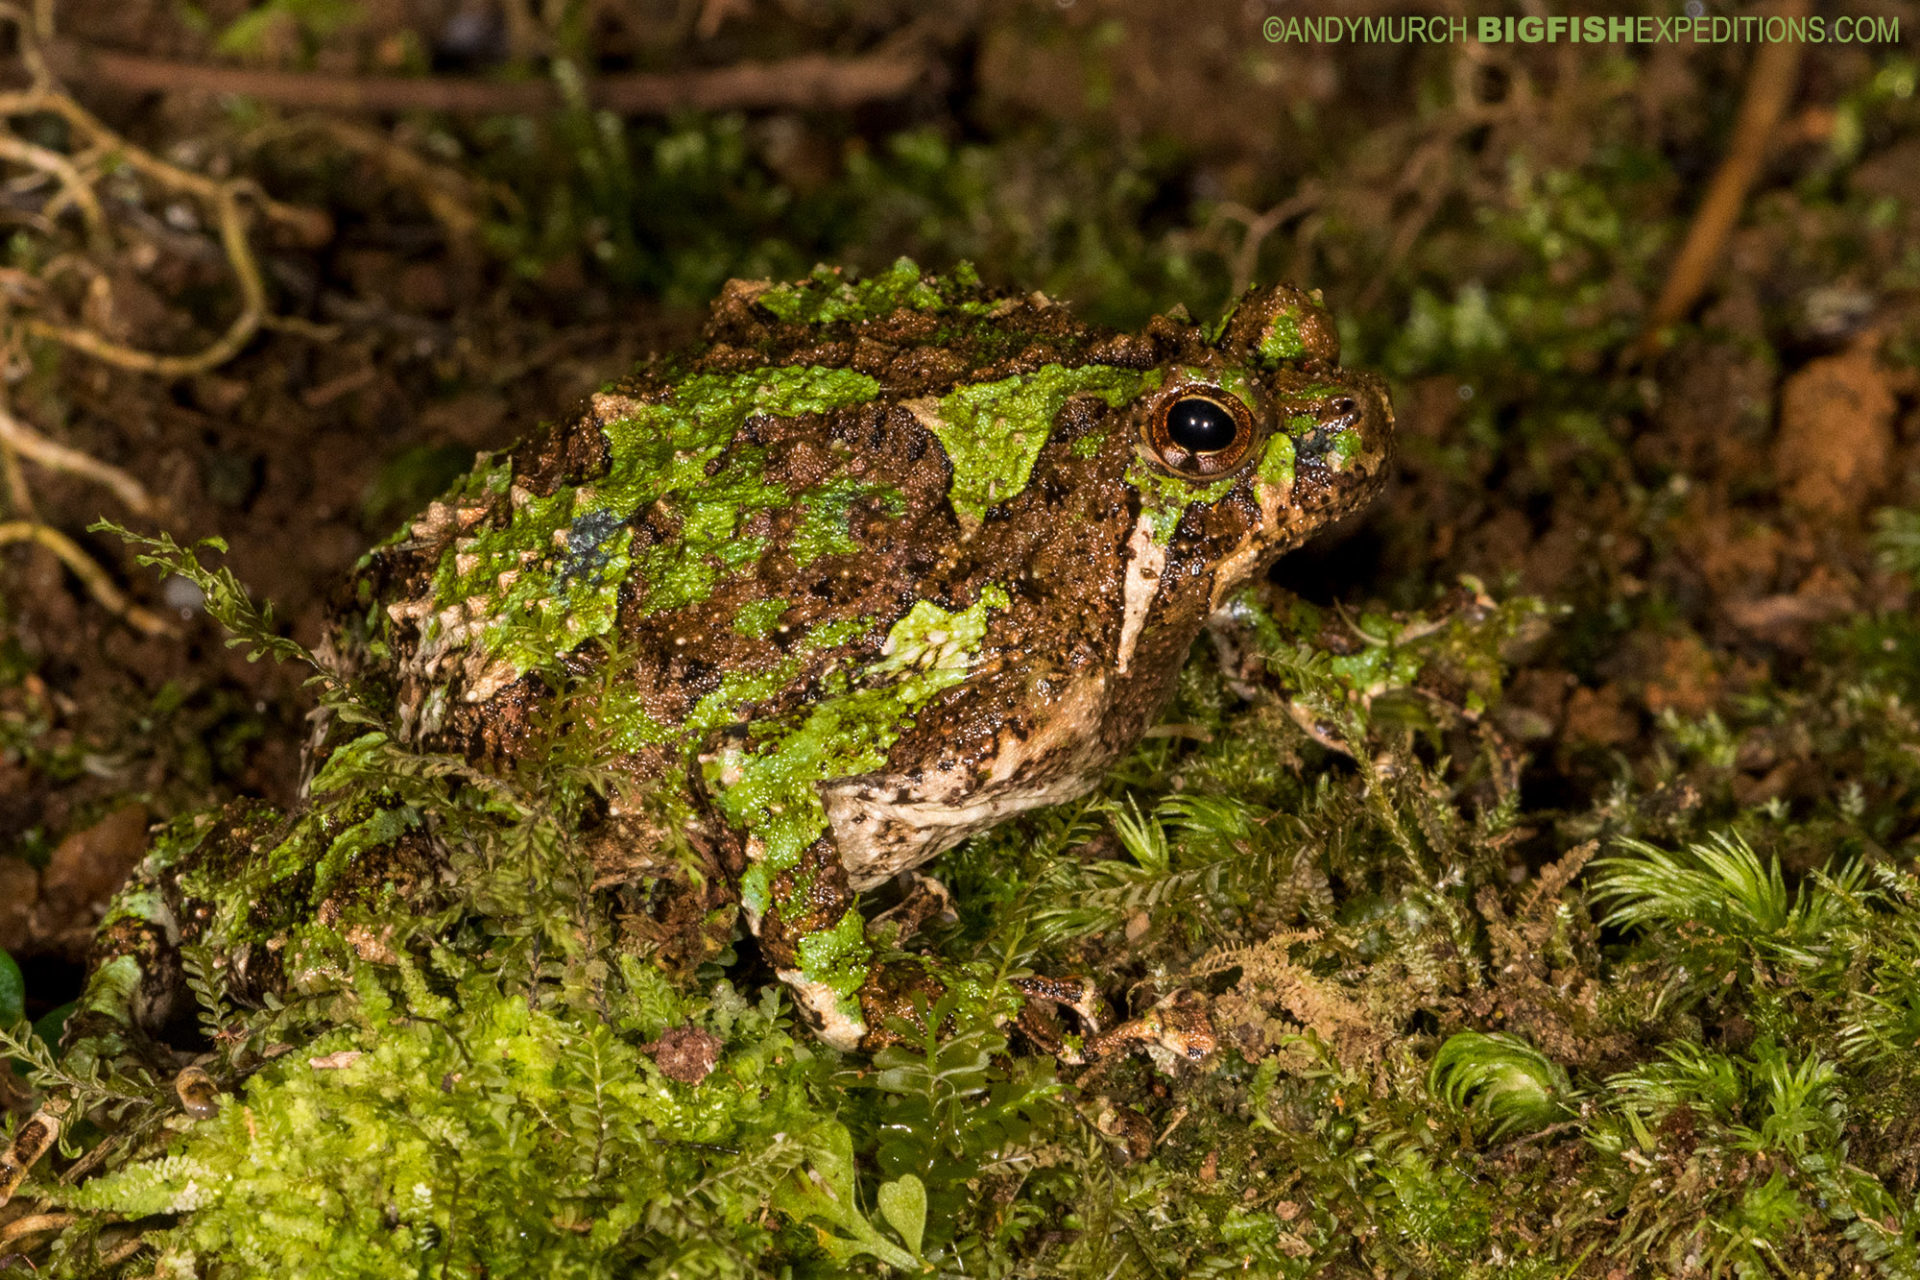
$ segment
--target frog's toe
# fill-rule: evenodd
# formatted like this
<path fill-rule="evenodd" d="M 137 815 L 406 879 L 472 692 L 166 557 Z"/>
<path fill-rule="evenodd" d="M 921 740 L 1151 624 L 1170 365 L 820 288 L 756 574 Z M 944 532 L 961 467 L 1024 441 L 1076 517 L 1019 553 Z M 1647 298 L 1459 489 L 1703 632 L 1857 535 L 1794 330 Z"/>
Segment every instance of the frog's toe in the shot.
<path fill-rule="evenodd" d="M 831 1047 L 848 1053 L 861 1047 L 869 1037 L 869 1023 L 863 1016 L 862 1002 L 851 1001 L 830 985 L 810 978 L 801 970 L 780 969 L 775 972 L 787 986 L 802 1018 L 819 1038 Z"/>
<path fill-rule="evenodd" d="M 1163 1066 L 1171 1066 L 1176 1059 L 1198 1063 L 1212 1055 L 1218 1045 L 1218 1037 L 1213 1027 L 1204 996 L 1182 988 L 1160 999 L 1146 1014 L 1116 1026 L 1088 1041 L 1085 1052 L 1089 1061 L 1139 1047 Z"/>
<path fill-rule="evenodd" d="M 951 893 L 939 879 L 921 872 L 910 870 L 895 878 L 904 893 L 899 901 L 868 921 L 869 937 L 886 937 L 890 945 L 896 947 L 912 937 L 931 919 L 950 924 L 958 920 Z"/>
<path fill-rule="evenodd" d="M 1092 979 L 1077 976 L 1057 977 L 1034 975 L 1012 980 L 1012 985 L 1026 998 L 1017 1022 L 1022 1032 L 1044 1051 L 1071 1065 L 1078 1065 L 1091 1060 L 1086 1048 L 1097 1036 L 1107 1011 Z M 1080 1031 L 1069 1031 L 1058 1016 L 1059 1009 L 1071 1010 L 1079 1023 Z"/>

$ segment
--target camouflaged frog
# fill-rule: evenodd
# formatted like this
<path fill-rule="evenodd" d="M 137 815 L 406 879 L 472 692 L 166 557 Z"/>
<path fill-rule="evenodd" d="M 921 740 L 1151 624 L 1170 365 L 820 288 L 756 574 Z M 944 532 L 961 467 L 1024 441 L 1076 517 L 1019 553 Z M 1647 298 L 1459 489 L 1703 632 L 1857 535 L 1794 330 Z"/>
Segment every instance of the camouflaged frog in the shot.
<path fill-rule="evenodd" d="M 713 306 L 700 352 L 649 366 L 506 454 L 495 455 L 360 564 L 327 658 L 380 696 L 386 732 L 416 750 L 454 755 L 502 776 L 553 739 L 539 728 L 560 700 L 608 781 L 604 806 L 581 836 L 599 892 L 644 903 L 669 827 L 722 875 L 689 929 L 732 926 L 733 905 L 820 1038 L 844 1050 L 880 1043 L 888 1021 L 945 980 L 930 959 L 891 953 L 859 899 L 1013 814 L 1085 795 L 1152 724 L 1208 616 L 1285 551 L 1366 502 L 1382 485 L 1392 442 L 1392 412 L 1380 378 L 1339 368 L 1335 325 L 1316 297 L 1288 287 L 1255 288 L 1206 327 L 1177 312 L 1130 334 L 1095 329 L 1043 296 L 991 292 L 969 270 L 928 277 L 907 261 L 866 281 L 823 268 L 797 284 L 732 281 Z M 243 868 L 291 847 L 231 817 L 195 851 L 150 862 L 109 925 L 86 1011 L 128 1030 L 179 1016 L 180 943 L 235 937 L 221 916 L 253 910 Z M 365 960 L 389 955 L 392 938 L 338 920 L 350 882 L 394 884 L 399 820 L 386 841 L 333 842 L 315 917 L 335 923 Z M 264 989 L 277 937 L 223 957 L 233 982 Z M 320 771 L 367 733 L 336 722 L 318 737 L 312 763 Z M 1085 984 L 1034 980 L 1026 992 L 1092 1014 Z M 1135 1023 L 1134 1039 L 1179 1038 L 1169 1013 Z"/>

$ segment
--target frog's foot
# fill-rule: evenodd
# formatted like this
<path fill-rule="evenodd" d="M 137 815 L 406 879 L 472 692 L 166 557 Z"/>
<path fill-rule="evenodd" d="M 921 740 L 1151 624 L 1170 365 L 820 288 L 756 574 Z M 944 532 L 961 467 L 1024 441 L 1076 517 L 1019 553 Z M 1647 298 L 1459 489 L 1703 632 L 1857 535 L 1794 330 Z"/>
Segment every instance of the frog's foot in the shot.
<path fill-rule="evenodd" d="M 1085 1046 L 1086 1059 L 1091 1061 L 1140 1047 L 1162 1067 L 1169 1067 L 1176 1061 L 1201 1062 L 1211 1055 L 1219 1043 L 1209 1015 L 1207 1001 L 1195 992 L 1182 988 L 1160 999 L 1147 1013 L 1092 1037 Z"/>
<path fill-rule="evenodd" d="M 868 1029 L 859 1047 L 865 1051 L 873 1051 L 888 1045 L 911 1042 L 906 1030 L 924 1034 L 926 1014 L 947 991 L 948 984 L 936 975 L 929 963 L 910 957 L 898 957 L 875 964 L 857 996 Z"/>
<path fill-rule="evenodd" d="M 951 894 L 939 879 L 911 869 L 895 879 L 904 889 L 904 896 L 895 904 L 871 918 L 868 923 L 868 938 L 895 949 L 919 931 L 928 920 L 936 919 L 949 924 L 958 919 Z"/>
<path fill-rule="evenodd" d="M 1079 1065 L 1089 1061 L 1088 1046 L 1099 1038 L 1100 1026 L 1106 1010 L 1092 979 L 1080 977 L 1052 978 L 1037 976 L 1013 979 L 1011 984 L 1026 998 L 1016 1023 L 1022 1032 L 1045 1052 L 1071 1065 Z M 1071 1009 L 1082 1029 L 1079 1033 L 1071 1032 L 1061 1023 L 1059 1009 Z"/>

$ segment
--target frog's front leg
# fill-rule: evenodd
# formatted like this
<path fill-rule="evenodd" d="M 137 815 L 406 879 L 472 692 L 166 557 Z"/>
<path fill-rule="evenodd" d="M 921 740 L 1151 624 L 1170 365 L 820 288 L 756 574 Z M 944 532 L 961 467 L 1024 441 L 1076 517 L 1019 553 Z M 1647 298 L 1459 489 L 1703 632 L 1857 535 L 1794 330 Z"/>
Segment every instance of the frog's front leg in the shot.
<path fill-rule="evenodd" d="M 749 840 L 749 861 L 741 883 L 743 912 L 751 932 L 820 1040 L 844 1051 L 876 1049 L 896 1040 L 895 1024 L 920 1025 L 926 1011 L 955 980 L 932 959 L 896 954 L 882 961 L 830 833 L 817 838 L 793 864 L 774 871 L 752 858 L 758 848 Z M 1020 990 L 1030 999 L 1068 1003 L 1078 1011 L 1090 1010 L 1091 986 L 1078 979 Z M 882 938 L 894 935 L 883 921 L 876 924 Z"/>
<path fill-rule="evenodd" d="M 740 888 L 744 916 L 764 955 L 793 994 L 804 1016 L 823 1041 L 840 1050 L 856 1050 L 872 1035 L 876 1024 L 861 995 L 875 980 L 874 951 L 866 935 L 866 925 L 831 837 L 824 834 L 807 847 L 790 866 L 770 869 L 752 840 Z"/>
<path fill-rule="evenodd" d="M 900 955 L 880 960 L 830 835 L 820 837 L 792 866 L 771 874 L 750 865 L 742 886 L 745 917 L 767 960 L 790 989 L 804 1017 L 823 1041 L 843 1051 L 876 1049 L 897 1040 L 896 1024 L 922 1026 L 925 1013 L 954 981 L 934 960 Z M 1088 978 L 1030 976 L 1011 983 L 1025 1002 L 1017 1024 L 1040 1048 L 1071 1064 L 1085 1063 L 1138 1042 L 1160 1044 L 1159 1023 L 1136 1020 L 1102 1032 L 1105 1011 L 1096 985 Z M 1056 1010 L 1070 1010 L 1079 1029 L 1063 1027 Z"/>

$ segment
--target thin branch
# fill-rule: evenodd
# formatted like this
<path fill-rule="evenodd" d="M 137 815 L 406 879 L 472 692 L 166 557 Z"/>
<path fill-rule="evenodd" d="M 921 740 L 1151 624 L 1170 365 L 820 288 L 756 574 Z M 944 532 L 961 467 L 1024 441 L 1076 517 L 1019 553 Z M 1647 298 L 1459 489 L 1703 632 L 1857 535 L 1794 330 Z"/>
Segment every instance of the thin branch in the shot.
<path fill-rule="evenodd" d="M 23 323 L 29 333 L 58 342 L 122 368 L 173 378 L 189 377 L 222 364 L 237 354 L 261 327 L 266 315 L 266 293 L 255 257 L 247 241 L 244 216 L 237 201 L 234 183 L 216 185 L 213 198 L 219 217 L 222 243 L 241 290 L 242 310 L 223 335 L 201 351 L 190 355 L 159 355 L 115 342 L 87 329 L 30 318 Z"/>
<path fill-rule="evenodd" d="M 244 180 L 219 180 L 169 163 L 127 141 L 67 94 L 49 85 L 0 94 L 0 117 L 49 113 L 62 117 L 70 127 L 92 138 L 93 144 L 132 169 L 165 186 L 190 193 L 213 205 L 239 191 L 254 197 L 269 220 L 285 227 L 307 246 L 318 246 L 332 237 L 332 220 L 322 211 L 287 204 L 267 198 L 254 183 Z"/>
<path fill-rule="evenodd" d="M 21 1237 L 46 1231 L 63 1229 L 78 1220 L 77 1215 L 70 1213 L 45 1213 L 29 1215 L 16 1219 L 0 1229 L 0 1243 L 9 1243 Z"/>
<path fill-rule="evenodd" d="M 75 575 L 98 602 L 132 626 L 148 635 L 176 636 L 178 631 L 165 620 L 133 602 L 111 582 L 107 574 L 85 551 L 65 535 L 48 525 L 24 520 L 0 522 L 0 546 L 18 542 L 36 543 L 50 551 Z"/>
<path fill-rule="evenodd" d="M 1289 199 L 1258 213 L 1236 202 L 1225 202 L 1215 209 L 1212 222 L 1231 221 L 1241 223 L 1244 229 L 1241 244 L 1231 256 L 1233 294 L 1242 293 L 1255 282 L 1259 255 L 1270 234 L 1286 222 L 1319 207 L 1324 194 L 1317 182 L 1309 180 Z"/>
<path fill-rule="evenodd" d="M 66 156 L 6 134 L 0 134 L 0 158 L 10 160 L 54 177 L 61 183 L 64 195 L 80 212 L 86 225 L 89 239 L 94 245 L 104 245 L 108 240 L 106 220 L 98 199 L 87 180 Z M 58 209 L 50 206 L 43 212 L 50 218 L 58 213 Z"/>
<path fill-rule="evenodd" d="M 1762 44 L 1755 52 L 1740 110 L 1727 153 L 1698 209 L 1639 338 L 1626 354 L 1630 362 L 1650 355 L 1659 348 L 1661 330 L 1683 318 L 1704 291 L 1761 168 L 1797 83 L 1803 45 L 1796 41 Z M 1810 0 L 1784 0 L 1778 11 L 1789 18 L 1806 16 Z"/>
<path fill-rule="evenodd" d="M 437 163 L 395 140 L 383 130 L 344 119 L 322 116 L 310 116 L 273 121 L 247 135 L 242 144 L 254 148 L 268 147 L 301 134 L 317 134 L 341 147 L 368 157 L 383 170 L 388 179 L 415 192 L 453 243 L 469 243 L 479 234 L 482 220 L 479 195 L 474 179 L 453 166 Z"/>
<path fill-rule="evenodd" d="M 23 1236 L 34 1236 L 40 1232 L 57 1232 L 82 1220 L 74 1213 L 31 1213 L 22 1219 L 15 1219 L 4 1226 L 0 1226 L 0 1244 L 11 1244 Z"/>
<path fill-rule="evenodd" d="M 122 469 L 100 461 L 86 453 L 50 440 L 16 418 L 4 408 L 0 408 L 0 442 L 19 455 L 50 469 L 84 477 L 111 489 L 129 509 L 140 515 L 153 516 L 159 513 L 159 504 L 138 480 Z"/>
<path fill-rule="evenodd" d="M 30 520 L 37 518 L 37 510 L 20 463 L 19 454 L 4 436 L 0 436 L 0 479 L 4 481 L 7 496 L 13 515 Z"/>
<path fill-rule="evenodd" d="M 285 106 L 341 111 L 435 111 L 486 114 L 529 114 L 556 111 L 566 105 L 561 89 L 547 81 L 501 81 L 445 76 L 412 77 L 332 75 L 176 61 L 58 41 L 44 50 L 49 62 L 69 80 L 112 85 L 125 91 L 190 92 L 245 96 Z M 621 115 L 661 115 L 684 109 L 771 108 L 841 108 L 897 97 L 926 82 L 931 69 L 923 60 L 896 56 L 841 58 L 810 54 L 777 61 L 672 73 L 622 73 L 594 78 L 585 84 L 589 105 Z"/>

